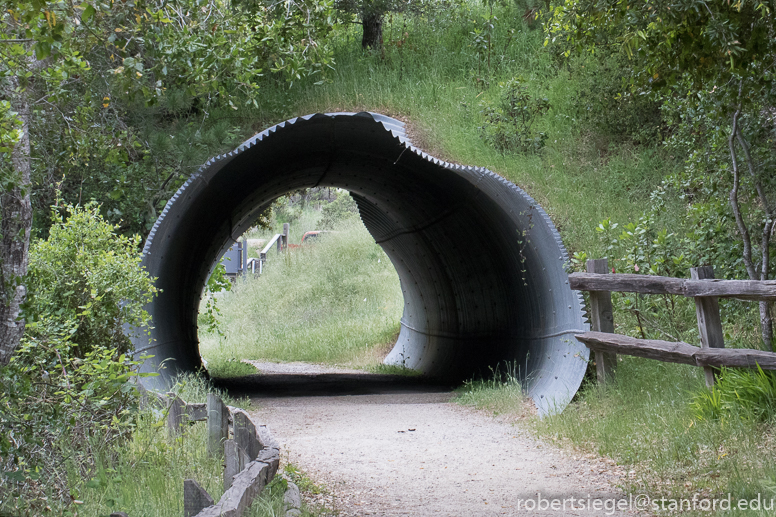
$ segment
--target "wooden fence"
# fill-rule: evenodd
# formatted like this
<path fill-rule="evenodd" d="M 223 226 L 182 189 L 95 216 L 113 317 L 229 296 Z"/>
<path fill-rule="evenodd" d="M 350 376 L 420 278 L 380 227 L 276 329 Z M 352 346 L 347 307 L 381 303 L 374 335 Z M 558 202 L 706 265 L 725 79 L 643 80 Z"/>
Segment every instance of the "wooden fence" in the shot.
<path fill-rule="evenodd" d="M 181 435 L 192 422 L 207 421 L 207 451 L 209 455 L 222 457 L 224 461 L 224 493 L 217 503 L 194 479 L 184 480 L 184 517 L 241 517 L 253 501 L 277 473 L 281 448 L 265 426 L 257 426 L 244 410 L 226 405 L 219 397 L 208 393 L 206 403 L 187 403 L 172 393 L 165 395 L 144 389 L 140 384 L 141 405 L 155 405 L 166 412 L 168 436 L 174 438 Z M 128 517 L 125 512 L 114 512 L 110 517 Z"/>
<path fill-rule="evenodd" d="M 587 272 L 569 274 L 569 284 L 572 290 L 588 291 L 590 295 L 591 331 L 575 336 L 595 354 L 596 371 L 599 382 L 605 382 L 607 377 L 613 375 L 616 362 L 616 354 L 630 355 L 663 361 L 694 365 L 704 368 L 707 386 L 712 387 L 715 381 L 715 370 L 721 366 L 755 368 L 776 370 L 776 353 L 750 349 L 725 349 L 718 302 L 718 298 L 731 298 L 759 301 L 776 301 L 776 281 L 720 280 L 714 279 L 713 267 L 709 266 L 690 268 L 691 278 L 687 279 L 645 275 L 609 273 L 607 259 L 587 261 Z M 694 298 L 701 343 L 700 347 L 681 342 L 639 339 L 614 333 L 614 327 L 611 292 L 626 292 L 644 294 L 671 294 Z"/>

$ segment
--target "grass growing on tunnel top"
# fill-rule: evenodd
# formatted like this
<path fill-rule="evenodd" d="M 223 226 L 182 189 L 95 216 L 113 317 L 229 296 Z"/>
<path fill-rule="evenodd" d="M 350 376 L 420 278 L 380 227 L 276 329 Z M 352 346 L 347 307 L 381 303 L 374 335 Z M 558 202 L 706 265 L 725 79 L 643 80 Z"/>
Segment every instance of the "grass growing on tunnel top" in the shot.
<path fill-rule="evenodd" d="M 389 260 L 358 219 L 351 219 L 334 233 L 323 235 L 313 244 L 291 249 L 280 255 L 270 253 L 262 277 L 238 280 L 231 291 L 222 293 L 219 300 L 224 336 L 200 331 L 200 352 L 208 362 L 208 369 L 215 377 L 245 374 L 232 368 L 242 359 L 278 361 L 301 361 L 364 367 L 378 364 L 398 333 L 403 303 L 398 276 Z"/>
<path fill-rule="evenodd" d="M 478 17 L 486 13 L 486 7 L 471 3 L 464 13 L 452 10 L 448 16 L 440 15 L 431 20 L 393 15 L 384 28 L 385 49 L 383 53 L 362 52 L 359 42 L 359 25 L 335 29 L 335 70 L 328 73 L 328 82 L 317 86 L 300 84 L 292 94 L 282 86 L 263 85 L 261 119 L 276 122 L 314 112 L 353 111 L 375 111 L 410 121 L 410 136 L 417 147 L 446 160 L 490 168 L 528 191 L 550 214 L 571 250 L 603 251 L 593 228 L 603 219 L 637 220 L 653 189 L 675 164 L 663 145 L 639 146 L 612 135 L 604 135 L 578 121 L 583 85 L 566 64 L 556 62 L 543 46 L 543 31 L 528 28 L 522 20 L 523 12 L 511 4 L 496 7 L 495 45 L 499 48 L 489 71 L 477 64 L 480 57 L 472 39 Z M 480 128 L 484 125 L 483 103 L 493 102 L 502 93 L 498 83 L 516 77 L 520 77 L 532 95 L 546 97 L 552 108 L 536 122 L 536 130 L 547 134 L 546 146 L 539 153 L 501 153 L 482 140 Z"/>

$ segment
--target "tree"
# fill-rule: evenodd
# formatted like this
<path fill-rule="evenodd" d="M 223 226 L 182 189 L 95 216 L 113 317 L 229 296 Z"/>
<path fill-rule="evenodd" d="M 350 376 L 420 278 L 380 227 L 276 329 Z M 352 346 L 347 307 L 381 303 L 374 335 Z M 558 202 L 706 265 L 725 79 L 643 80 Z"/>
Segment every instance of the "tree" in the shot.
<path fill-rule="evenodd" d="M 335 0 L 335 7 L 347 20 L 355 16 L 362 27 L 362 37 L 361 44 L 363 49 L 382 50 L 383 46 L 383 39 L 382 34 L 385 17 L 387 13 L 400 13 L 419 14 L 428 13 L 441 8 L 445 5 L 445 0 L 420 0 L 416 1 L 404 0 Z"/>
<path fill-rule="evenodd" d="M 725 200 L 734 221 L 737 236 L 742 245 L 739 260 L 750 280 L 767 280 L 774 274 L 770 256 L 773 251 L 771 242 L 776 216 L 776 184 L 772 170 L 776 160 L 773 108 L 776 104 L 774 73 L 776 69 L 776 27 L 773 15 L 773 2 L 742 0 L 735 2 L 707 2 L 700 0 L 650 0 L 639 2 L 624 0 L 568 0 L 553 7 L 548 25 L 548 43 L 570 44 L 565 53 L 583 50 L 594 52 L 602 46 L 617 46 L 631 58 L 632 87 L 660 94 L 674 113 L 668 116 L 679 130 L 673 142 L 691 150 L 686 169 L 691 189 Z M 769 303 L 760 302 L 761 338 L 766 349 L 772 350 L 773 327 Z M 718 159 L 724 151 L 726 160 Z"/>
<path fill-rule="evenodd" d="M 256 13 L 222 0 L 126 0 L 119 2 L 88 1 L 77 4 L 67 0 L 0 0 L 0 221 L 1 225 L 0 364 L 6 364 L 24 332 L 23 307 L 26 294 L 25 284 L 34 200 L 38 220 L 49 221 L 49 206 L 59 196 L 76 205 L 95 199 L 103 201 L 106 215 L 128 233 L 149 231 L 158 210 L 191 173 L 174 154 L 156 151 L 150 128 L 168 128 L 184 119 L 182 125 L 191 126 L 190 138 L 200 138 L 210 113 L 258 105 L 259 81 L 268 75 L 291 84 L 308 77 L 319 77 L 333 62 L 325 38 L 331 28 L 331 0 L 308 0 L 266 7 Z M 225 147 L 232 148 L 242 135 L 234 127 L 215 120 L 212 125 L 218 142 L 199 142 L 198 162 Z M 173 107 L 179 98 L 186 98 L 178 113 Z M 186 122 L 191 113 L 198 119 L 196 124 Z M 47 223 L 37 228 L 45 234 Z M 188 141 L 181 148 L 194 147 Z"/>

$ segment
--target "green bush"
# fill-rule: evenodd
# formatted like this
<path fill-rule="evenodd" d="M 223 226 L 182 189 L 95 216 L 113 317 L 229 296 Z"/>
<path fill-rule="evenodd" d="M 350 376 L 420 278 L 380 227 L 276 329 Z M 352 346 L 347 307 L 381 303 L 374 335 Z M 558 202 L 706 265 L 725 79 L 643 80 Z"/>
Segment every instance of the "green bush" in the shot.
<path fill-rule="evenodd" d="M 29 295 L 25 312 L 30 336 L 43 339 L 50 333 L 48 323 L 73 327 L 67 341 L 73 343 L 75 356 L 83 358 L 90 349 L 109 348 L 121 353 L 129 351 L 132 343 L 124 331 L 125 324 L 140 328 L 150 324 L 150 317 L 143 309 L 144 304 L 150 302 L 156 291 L 151 278 L 141 269 L 140 236 L 128 237 L 118 234 L 119 228 L 106 222 L 100 214 L 98 205 L 92 203 L 83 208 L 70 206 L 65 207 L 66 220 L 60 211 L 54 210 L 48 239 L 32 243 L 30 250 L 29 273 L 27 284 Z M 53 315 L 52 320 L 40 319 L 44 315 Z"/>
<path fill-rule="evenodd" d="M 327 230 L 331 230 L 345 221 L 358 215 L 358 209 L 356 204 L 352 197 L 346 192 L 338 192 L 335 200 L 323 206 L 321 212 L 322 216 L 319 225 L 320 229 Z"/>
<path fill-rule="evenodd" d="M 533 131 L 533 126 L 537 119 L 549 111 L 550 105 L 547 98 L 536 98 L 529 92 L 522 79 L 518 78 L 513 78 L 507 81 L 499 83 L 500 94 L 496 107 L 483 102 L 482 111 L 486 122 L 480 129 L 483 138 L 496 149 L 502 152 L 520 152 L 539 151 L 544 145 L 547 138 L 546 133 Z"/>
<path fill-rule="evenodd" d="M 77 498 L 78 488 L 89 478 L 100 463 L 110 463 L 117 452 L 117 445 L 124 442 L 134 428 L 138 397 L 133 378 L 143 357 L 136 361 L 128 355 L 132 344 L 122 330 L 123 325 L 131 324 L 141 329 L 149 323 L 149 315 L 141 308 L 155 293 L 152 281 L 140 267 L 139 239 L 117 236 L 116 229 L 101 217 L 96 205 L 83 208 L 67 206 L 68 219 L 56 212 L 48 240 L 35 242 L 31 246 L 28 286 L 31 291 L 25 310 L 27 332 L 8 365 L 0 371 L 0 513 L 7 511 L 15 515 L 39 515 L 47 511 L 63 514 L 76 513 L 69 505 Z"/>
<path fill-rule="evenodd" d="M 574 58 L 569 64 L 577 88 L 575 116 L 587 130 L 594 133 L 633 141 L 640 144 L 649 145 L 659 142 L 666 129 L 662 118 L 660 101 L 655 95 L 633 90 L 628 83 L 632 74 L 632 66 L 627 57 L 618 52 L 602 50 L 594 56 Z"/>

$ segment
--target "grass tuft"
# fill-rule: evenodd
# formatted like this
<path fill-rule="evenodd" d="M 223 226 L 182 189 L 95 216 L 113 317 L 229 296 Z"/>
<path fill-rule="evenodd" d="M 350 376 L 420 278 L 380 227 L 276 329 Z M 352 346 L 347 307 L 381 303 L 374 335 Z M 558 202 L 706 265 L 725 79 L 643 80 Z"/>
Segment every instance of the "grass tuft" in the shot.
<path fill-rule="evenodd" d="M 697 391 L 693 396 L 691 407 L 693 413 L 698 420 L 722 420 L 734 418 L 769 423 L 776 421 L 776 372 L 764 371 L 758 366 L 757 370 L 752 371 L 743 369 L 722 368 L 715 385 L 711 390 L 703 388 Z"/>
<path fill-rule="evenodd" d="M 512 415 L 525 412 L 528 400 L 525 394 L 524 387 L 519 374 L 519 368 L 515 362 L 504 362 L 490 369 L 491 373 L 487 378 L 466 381 L 457 391 L 458 396 L 456 400 L 459 404 L 470 406 L 490 412 L 495 416 L 503 414 Z"/>

